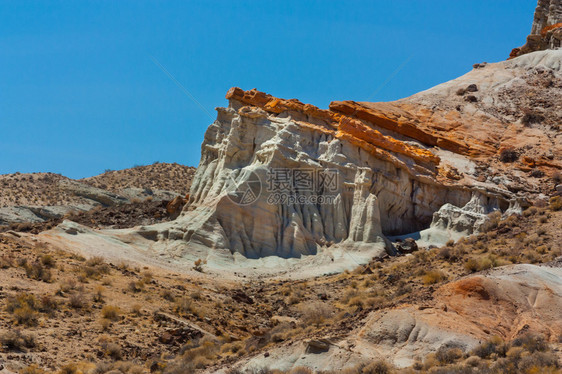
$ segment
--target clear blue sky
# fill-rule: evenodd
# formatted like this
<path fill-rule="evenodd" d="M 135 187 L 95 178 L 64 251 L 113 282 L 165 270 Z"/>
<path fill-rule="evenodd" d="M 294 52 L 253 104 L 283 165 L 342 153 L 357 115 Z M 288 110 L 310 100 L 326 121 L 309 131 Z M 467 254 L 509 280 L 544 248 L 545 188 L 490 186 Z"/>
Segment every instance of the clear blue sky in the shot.
<path fill-rule="evenodd" d="M 160 161 L 198 165 L 204 131 L 211 122 L 207 114 L 175 85 L 151 60 L 152 55 L 190 91 L 214 117 L 214 107 L 226 105 L 225 92 L 232 86 L 250 89 L 255 87 L 279 97 L 294 98 L 326 108 L 331 100 L 384 101 L 401 98 L 464 74 L 477 62 L 504 60 L 513 47 L 522 45 L 531 27 L 536 0 L 501 0 L 257 1 L 6 1 L 0 1 L 0 173 L 50 171 L 76 178 L 98 174 L 109 168 L 118 169 Z M 381 86 L 405 60 L 404 68 L 380 90 Z"/>

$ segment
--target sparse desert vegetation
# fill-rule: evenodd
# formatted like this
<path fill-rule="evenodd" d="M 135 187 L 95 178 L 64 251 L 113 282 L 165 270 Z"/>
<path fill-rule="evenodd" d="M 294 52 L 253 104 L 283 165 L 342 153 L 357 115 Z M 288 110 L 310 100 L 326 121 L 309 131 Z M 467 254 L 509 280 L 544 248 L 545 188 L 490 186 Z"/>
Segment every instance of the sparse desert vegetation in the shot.
<path fill-rule="evenodd" d="M 10 354 L 13 362 L 24 372 L 96 373 L 112 370 L 135 373 L 146 372 L 181 373 L 214 368 L 284 345 L 328 334 L 345 334 L 355 327 L 369 312 L 391 308 L 431 297 L 440 285 L 467 275 L 508 264 L 549 262 L 561 255 L 559 226 L 562 219 L 562 213 L 550 205 L 545 208 L 531 207 L 521 215 L 498 219 L 487 232 L 436 248 L 419 250 L 409 255 L 374 261 L 368 265 L 341 274 L 304 280 L 281 280 L 242 282 L 211 282 L 123 263 L 113 264 L 100 257 L 86 258 L 54 249 L 10 234 L 0 234 L 3 265 L 0 273 L 5 297 L 0 300 L 0 337 L 3 355 Z M 347 373 L 463 373 L 469 370 L 494 373 L 505 367 L 513 368 L 514 372 L 557 372 L 559 363 L 551 344 L 540 337 L 523 337 L 516 339 L 494 338 L 472 352 L 464 352 L 457 349 L 441 350 L 423 359 L 411 368 L 398 370 L 385 361 L 367 362 L 348 369 Z M 295 368 L 289 373 L 306 373 L 308 368 Z M 27 359 L 32 354 L 35 364 Z"/>

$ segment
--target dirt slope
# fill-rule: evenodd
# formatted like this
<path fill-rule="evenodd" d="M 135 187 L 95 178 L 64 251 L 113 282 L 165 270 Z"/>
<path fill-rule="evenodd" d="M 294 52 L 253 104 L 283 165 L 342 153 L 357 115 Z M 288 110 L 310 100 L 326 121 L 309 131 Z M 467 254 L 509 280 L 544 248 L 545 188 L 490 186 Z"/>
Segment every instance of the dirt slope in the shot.
<path fill-rule="evenodd" d="M 196 169 L 194 167 L 186 166 L 175 163 L 155 163 L 151 165 L 133 167 L 133 168 L 111 171 L 92 177 L 81 179 L 84 183 L 116 193 L 120 193 L 123 189 L 130 188 L 157 189 L 177 192 L 178 194 L 183 195 L 188 193 L 194 173 Z"/>

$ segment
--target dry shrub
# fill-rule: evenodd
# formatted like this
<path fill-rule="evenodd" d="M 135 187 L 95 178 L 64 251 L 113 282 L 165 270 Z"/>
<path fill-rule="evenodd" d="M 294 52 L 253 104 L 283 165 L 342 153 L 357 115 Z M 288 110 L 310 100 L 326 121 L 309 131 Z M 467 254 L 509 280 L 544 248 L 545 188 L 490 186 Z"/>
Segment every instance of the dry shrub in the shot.
<path fill-rule="evenodd" d="M 231 342 L 233 343 L 228 343 L 223 345 L 220 349 L 221 353 L 228 353 L 234 355 L 241 356 L 245 354 L 246 354 L 246 352 L 244 348 L 244 344 L 241 342 Z"/>
<path fill-rule="evenodd" d="M 64 296 L 71 291 L 77 290 L 81 289 L 82 286 L 78 286 L 76 279 L 72 278 L 67 278 L 60 282 L 59 287 L 59 288 L 56 293 L 56 294 L 60 296 Z"/>
<path fill-rule="evenodd" d="M 120 313 L 121 313 L 120 309 L 116 306 L 107 305 L 103 307 L 101 312 L 102 318 L 107 319 L 112 321 L 116 321 L 120 319 Z"/>
<path fill-rule="evenodd" d="M 14 329 L 3 333 L 0 337 L 0 344 L 5 347 L 9 351 L 24 351 L 27 349 L 36 347 L 36 343 L 34 335 L 26 334 L 22 333 L 19 329 Z"/>
<path fill-rule="evenodd" d="M 506 163 L 516 162 L 519 157 L 517 150 L 506 148 L 501 150 L 499 157 L 500 161 Z"/>
<path fill-rule="evenodd" d="M 25 293 L 20 293 L 10 298 L 9 297 L 6 306 L 6 311 L 12 314 L 16 323 L 21 325 L 32 326 L 37 323 L 38 313 L 40 306 L 40 302 L 36 299 L 34 295 Z"/>
<path fill-rule="evenodd" d="M 68 303 L 69 306 L 74 309 L 83 309 L 87 307 L 87 306 L 84 295 L 82 293 L 78 292 L 74 292 L 70 297 Z"/>
<path fill-rule="evenodd" d="M 428 270 L 422 278 L 422 282 L 426 285 L 429 285 L 438 283 L 443 281 L 446 280 L 446 276 L 442 271 L 436 270 Z"/>
<path fill-rule="evenodd" d="M 493 354 L 499 354 L 504 355 L 507 351 L 506 346 L 502 339 L 496 336 L 487 341 L 483 343 L 477 347 L 473 350 L 472 354 L 477 356 L 483 359 L 489 358 Z"/>
<path fill-rule="evenodd" d="M 463 357 L 463 352 L 459 348 L 451 347 L 441 346 L 435 354 L 435 358 L 442 364 L 451 364 Z"/>
<path fill-rule="evenodd" d="M 45 370 L 41 369 L 38 365 L 34 364 L 32 364 L 28 366 L 20 371 L 20 374 L 45 374 L 46 372 Z"/>
<path fill-rule="evenodd" d="M 216 356 L 219 351 L 219 347 L 218 343 L 215 339 L 208 337 L 203 337 L 191 347 L 187 346 L 185 351 L 177 361 L 167 367 L 164 372 L 169 374 L 174 373 L 189 373 L 194 372 L 198 369 L 201 369 L 212 363 L 216 358 Z"/>
<path fill-rule="evenodd" d="M 40 261 L 42 264 L 44 266 L 48 268 L 54 268 L 56 263 L 55 259 L 50 255 L 46 254 L 42 256 L 41 255 Z"/>
<path fill-rule="evenodd" d="M 142 291 L 144 288 L 144 283 L 141 281 L 130 281 L 128 285 L 128 290 L 134 293 L 138 293 Z"/>
<path fill-rule="evenodd" d="M 131 314 L 132 314 L 136 316 L 141 316 L 142 314 L 142 307 L 139 303 L 135 304 L 131 307 Z"/>
<path fill-rule="evenodd" d="M 14 267 L 14 263 L 13 258 L 3 255 L 1 256 L 0 257 L 0 269 L 7 269 L 13 267 Z"/>
<path fill-rule="evenodd" d="M 96 256 L 87 260 L 80 268 L 81 273 L 82 277 L 87 278 L 98 279 L 102 276 L 110 273 L 111 269 L 109 265 L 105 261 L 103 257 Z"/>
<path fill-rule="evenodd" d="M 49 295 L 43 295 L 40 300 L 40 304 L 39 311 L 43 313 L 45 313 L 51 316 L 55 314 L 59 307 L 57 300 L 53 297 Z"/>
<path fill-rule="evenodd" d="M 79 372 L 77 365 L 73 363 L 69 363 L 61 367 L 59 374 L 78 374 Z"/>
<path fill-rule="evenodd" d="M 175 309 L 175 312 L 181 315 L 191 314 L 195 314 L 196 310 L 196 309 L 193 303 L 192 299 L 184 296 L 176 301 L 174 311 Z"/>
<path fill-rule="evenodd" d="M 549 373 L 547 372 L 555 373 L 560 366 L 557 355 L 551 352 L 535 352 L 528 356 L 522 357 L 518 365 L 519 370 L 524 373 Z"/>
<path fill-rule="evenodd" d="M 117 344 L 108 340 L 106 336 L 105 336 L 100 339 L 101 341 L 101 346 L 102 350 L 107 357 L 109 357 L 114 360 L 118 360 L 122 359 L 122 351 L 121 347 Z"/>
<path fill-rule="evenodd" d="M 562 197 L 558 196 L 557 196 L 550 198 L 550 209 L 553 211 L 558 211 L 562 209 Z"/>
<path fill-rule="evenodd" d="M 104 287 L 100 286 L 97 286 L 94 291 L 93 297 L 93 301 L 102 303 L 104 300 L 104 295 L 103 295 L 105 290 Z"/>
<path fill-rule="evenodd" d="M 164 299 L 168 301 L 173 302 L 175 301 L 175 297 L 174 293 L 170 290 L 167 289 L 163 291 L 162 290 L 161 297 Z"/>
<path fill-rule="evenodd" d="M 389 374 L 393 372 L 394 371 L 392 367 L 387 363 L 384 361 L 381 360 L 370 363 L 361 370 L 361 374 Z"/>
<path fill-rule="evenodd" d="M 331 317 L 332 313 L 331 307 L 326 304 L 318 302 L 307 304 L 301 307 L 302 319 L 304 323 L 309 324 L 319 325 L 323 323 Z"/>
<path fill-rule="evenodd" d="M 307 367 L 304 367 L 300 366 L 302 367 L 297 367 L 290 370 L 289 373 L 290 374 L 314 374 L 314 371 L 311 369 Z"/>
<path fill-rule="evenodd" d="M 47 282 L 51 282 L 52 276 L 50 269 L 46 267 L 39 261 L 35 261 L 30 266 L 26 261 L 23 266 L 25 270 L 28 277 L 32 279 Z"/>

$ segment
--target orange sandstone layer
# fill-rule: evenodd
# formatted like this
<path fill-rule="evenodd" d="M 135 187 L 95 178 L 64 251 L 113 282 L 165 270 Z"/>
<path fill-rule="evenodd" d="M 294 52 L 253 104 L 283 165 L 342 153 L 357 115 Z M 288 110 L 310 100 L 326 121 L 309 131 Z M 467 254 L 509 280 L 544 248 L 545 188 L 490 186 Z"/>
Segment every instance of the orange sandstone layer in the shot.
<path fill-rule="evenodd" d="M 319 131 L 328 132 L 337 138 L 344 139 L 377 157 L 381 156 L 381 150 L 404 155 L 420 163 L 436 166 L 440 161 L 439 157 L 426 149 L 405 143 L 390 136 L 387 136 L 365 124 L 359 117 L 355 119 L 332 110 L 323 110 L 309 104 L 305 104 L 295 99 L 286 100 L 277 98 L 273 96 L 253 89 L 248 91 L 235 87 L 229 90 L 226 96 L 227 100 L 234 99 L 246 104 L 260 108 L 270 113 L 278 114 L 287 111 L 296 111 L 326 122 L 333 130 L 329 130 L 309 123 L 301 125 L 318 129 Z"/>
<path fill-rule="evenodd" d="M 352 101 L 335 101 L 330 104 L 330 109 L 335 112 L 359 119 L 373 124 L 380 127 L 419 141 L 426 145 L 439 147 L 459 154 L 470 155 L 474 152 L 468 144 L 462 141 L 448 137 L 438 131 L 434 130 L 439 126 L 432 123 L 430 127 L 424 124 L 423 120 L 413 115 L 409 112 L 390 103 L 372 103 L 368 106 L 364 103 L 359 103 Z M 489 154 L 493 154 L 492 149 Z M 480 149 L 477 153 L 481 153 Z"/>

